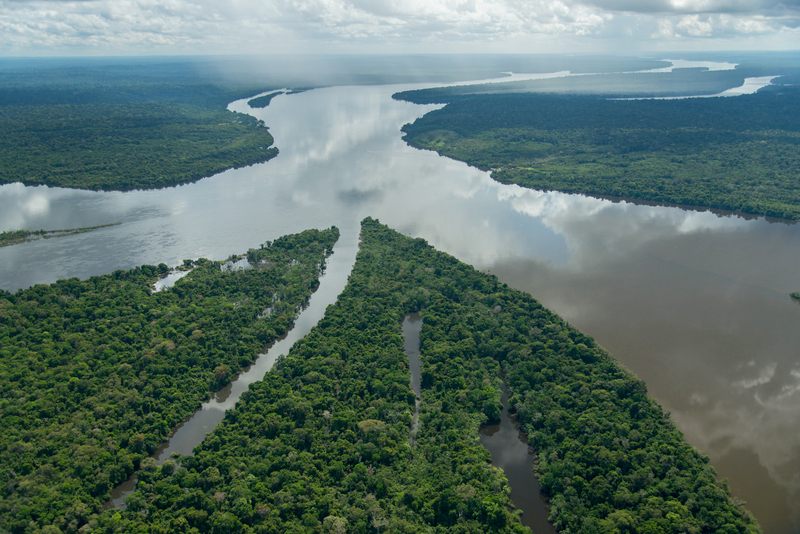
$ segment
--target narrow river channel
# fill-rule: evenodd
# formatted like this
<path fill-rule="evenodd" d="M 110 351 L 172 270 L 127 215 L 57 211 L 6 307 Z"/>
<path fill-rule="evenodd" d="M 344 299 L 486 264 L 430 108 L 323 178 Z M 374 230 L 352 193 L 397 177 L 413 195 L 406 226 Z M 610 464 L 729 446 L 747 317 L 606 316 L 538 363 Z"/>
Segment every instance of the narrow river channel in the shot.
<path fill-rule="evenodd" d="M 480 441 L 490 453 L 493 464 L 503 470 L 509 482 L 511 501 L 522 512 L 521 521 L 536 534 L 556 534 L 555 530 L 548 520 L 548 505 L 540 490 L 540 486 L 534 472 L 535 458 L 515 419 L 510 416 L 508 408 L 509 401 L 507 391 L 503 390 L 501 419 L 498 424 L 484 426 L 480 430 Z M 423 322 L 418 312 L 406 316 L 402 324 L 402 331 L 404 342 L 404 350 L 408 358 L 411 390 L 415 393 L 415 405 L 410 432 L 410 440 L 413 446 L 419 426 L 419 412 L 422 399 L 420 338 Z"/>
<path fill-rule="evenodd" d="M 508 392 L 504 389 L 502 396 L 502 405 L 501 418 L 498 424 L 481 427 L 480 438 L 481 442 L 491 455 L 493 464 L 503 470 L 509 482 L 511 499 L 515 506 L 522 511 L 521 521 L 536 534 L 557 534 L 555 529 L 548 520 L 548 504 L 541 492 L 541 487 L 534 473 L 535 457 L 528 444 L 526 436 L 521 433 L 516 419 L 510 415 L 508 407 Z"/>
<path fill-rule="evenodd" d="M 357 250 L 357 236 L 351 232 L 342 234 L 334 247 L 333 254 L 327 259 L 325 271 L 320 278 L 317 290 L 311 295 L 308 305 L 300 312 L 293 326 L 284 338 L 277 341 L 258 357 L 256 361 L 233 381 L 215 394 L 213 398 L 204 403 L 198 411 L 176 429 L 170 439 L 156 450 L 152 456 L 159 465 L 175 455 L 190 455 L 203 440 L 223 419 L 227 411 L 233 408 L 252 383 L 260 381 L 273 366 L 279 357 L 286 355 L 294 344 L 305 336 L 322 318 L 328 306 L 334 303 L 344 288 L 348 277 L 354 263 Z M 127 497 L 135 488 L 137 479 L 134 475 L 128 480 L 114 488 L 111 493 L 111 499 L 106 506 L 123 507 Z"/>
<path fill-rule="evenodd" d="M 423 321 L 418 313 L 413 313 L 405 317 L 402 326 L 402 330 L 404 341 L 404 349 L 408 359 L 410 374 L 410 386 L 415 396 L 415 405 L 410 432 L 410 440 L 413 446 L 419 426 L 419 414 L 421 402 L 421 370 L 420 337 L 422 325 Z"/>

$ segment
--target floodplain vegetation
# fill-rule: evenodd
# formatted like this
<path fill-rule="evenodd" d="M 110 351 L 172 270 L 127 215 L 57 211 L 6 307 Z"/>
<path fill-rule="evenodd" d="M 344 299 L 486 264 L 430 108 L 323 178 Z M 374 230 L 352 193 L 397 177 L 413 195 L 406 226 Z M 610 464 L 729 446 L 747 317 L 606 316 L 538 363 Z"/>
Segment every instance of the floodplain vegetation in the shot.
<path fill-rule="evenodd" d="M 510 402 L 538 455 L 537 475 L 550 504 L 550 520 L 560 532 L 723 533 L 756 533 L 760 528 L 717 479 L 707 460 L 690 446 L 665 413 L 647 394 L 644 384 L 622 368 L 590 338 L 578 332 L 529 296 L 436 250 L 420 239 L 408 238 L 368 218 L 362 223 L 360 251 L 345 290 L 317 326 L 244 395 L 238 404 L 191 456 L 145 467 L 125 510 L 108 510 L 88 523 L 92 530 L 104 532 L 527 532 L 510 500 L 507 480 L 479 442 L 479 426 L 499 420 L 503 384 L 511 390 Z M 411 439 L 411 424 L 415 403 L 401 329 L 403 318 L 412 311 L 421 313 L 422 400 L 419 432 Z"/>
<path fill-rule="evenodd" d="M 276 340 L 286 334 L 315 288 L 339 232 L 333 228 L 282 237 L 247 254 L 251 269 L 224 271 L 221 262 L 207 260 L 185 261 L 192 271 L 168 290 L 153 292 L 153 284 L 171 270 L 166 265 L 146 266 L 82 280 L 70 279 L 10 293 L 0 291 L 0 428 L 0 532 L 75 532 L 100 510 L 111 489 L 147 463 L 148 456 L 215 391 L 221 388 Z"/>
<path fill-rule="evenodd" d="M 617 100 L 604 95 L 587 96 L 528 93 L 464 94 L 467 88 L 420 90 L 396 94 L 396 98 L 422 103 L 446 103 L 446 107 L 432 112 L 403 128 L 407 142 L 417 148 L 428 149 L 490 172 L 496 181 L 542 190 L 551 190 L 647 203 L 728 211 L 751 216 L 763 216 L 798 221 L 800 217 L 800 89 L 787 85 L 767 88 L 756 94 L 731 98 L 660 100 Z"/>
<path fill-rule="evenodd" d="M 96 190 L 127 190 L 160 188 L 193 182 L 223 171 L 266 161 L 278 155 L 273 138 L 263 123 L 252 117 L 226 110 L 228 102 L 263 91 L 263 87 L 225 81 L 200 72 L 191 62 L 145 59 L 138 63 L 61 65 L 58 61 L 29 68 L 11 63 L 0 71 L 0 184 L 18 182 L 28 185 L 43 185 Z"/>

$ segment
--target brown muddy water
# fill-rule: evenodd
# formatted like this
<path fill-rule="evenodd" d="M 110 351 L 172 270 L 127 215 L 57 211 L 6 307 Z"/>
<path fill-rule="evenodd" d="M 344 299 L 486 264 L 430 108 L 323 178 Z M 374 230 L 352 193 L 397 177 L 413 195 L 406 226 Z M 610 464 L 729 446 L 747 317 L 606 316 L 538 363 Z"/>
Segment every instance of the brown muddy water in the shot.
<path fill-rule="evenodd" d="M 508 392 L 504 390 L 502 396 L 502 410 L 499 424 L 483 426 L 480 431 L 480 441 L 490 453 L 493 464 L 503 470 L 509 482 L 511 499 L 514 505 L 522 511 L 521 521 L 536 534 L 557 534 L 555 529 L 548 520 L 549 509 L 547 501 L 541 493 L 541 488 L 534 471 L 535 463 L 535 456 L 528 444 L 527 437 L 522 433 L 515 418 L 510 415 L 508 407 Z"/>
<path fill-rule="evenodd" d="M 405 317 L 402 326 L 402 330 L 404 341 L 404 350 L 408 358 L 409 369 L 410 373 L 410 386 L 415 396 L 415 405 L 410 432 L 410 439 L 413 446 L 419 426 L 419 413 L 421 402 L 421 369 L 420 346 L 420 337 L 423 321 L 418 313 L 414 313 Z"/>

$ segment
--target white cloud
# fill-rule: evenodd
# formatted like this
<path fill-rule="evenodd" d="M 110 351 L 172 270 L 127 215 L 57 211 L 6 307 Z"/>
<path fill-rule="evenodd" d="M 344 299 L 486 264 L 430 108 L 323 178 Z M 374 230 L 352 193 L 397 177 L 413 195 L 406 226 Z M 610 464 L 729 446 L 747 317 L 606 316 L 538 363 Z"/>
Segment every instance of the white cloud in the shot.
<path fill-rule="evenodd" d="M 586 0 L 586 3 L 605 9 L 615 11 L 623 11 L 639 13 L 673 13 L 690 14 L 713 13 L 768 13 L 772 14 L 794 12 L 800 11 L 800 1 L 796 0 Z"/>
<path fill-rule="evenodd" d="M 682 34 L 694 37 L 707 37 L 713 34 L 714 29 L 710 21 L 706 18 L 702 18 L 698 15 L 688 15 L 680 18 L 675 28 Z"/>
<path fill-rule="evenodd" d="M 422 51 L 433 52 L 456 49 L 468 51 L 498 50 L 515 51 L 524 43 L 536 43 L 536 51 L 556 51 L 583 42 L 592 47 L 604 40 L 624 49 L 630 46 L 658 47 L 665 40 L 743 35 L 786 34 L 785 42 L 794 42 L 800 22 L 800 0 L 554 0 L 329 0 L 232 0 L 225 2 L 206 0 L 0 0 L 0 53 L 111 53 L 352 51 Z"/>

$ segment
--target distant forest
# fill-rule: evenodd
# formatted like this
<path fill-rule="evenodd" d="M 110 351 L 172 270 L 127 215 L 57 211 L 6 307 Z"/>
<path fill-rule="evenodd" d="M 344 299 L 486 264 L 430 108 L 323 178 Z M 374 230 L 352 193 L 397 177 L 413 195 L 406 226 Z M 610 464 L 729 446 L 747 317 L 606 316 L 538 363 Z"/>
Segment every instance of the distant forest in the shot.
<path fill-rule="evenodd" d="M 621 101 L 606 97 L 528 93 L 466 94 L 463 87 L 453 94 L 447 89 L 412 91 L 394 96 L 419 103 L 444 102 L 448 105 L 404 127 L 405 139 L 413 146 L 434 151 L 491 172 L 493 179 L 536 189 L 580 193 L 607 198 L 714 209 L 800 221 L 800 89 L 787 85 L 767 88 L 754 95 L 731 98 Z"/>
<path fill-rule="evenodd" d="M 78 65 L 63 65 L 56 61 L 32 67 L 23 64 L 7 63 L 0 68 L 0 183 L 22 182 L 28 185 L 44 185 L 97 190 L 125 190 L 160 188 L 195 181 L 222 171 L 265 161 L 277 155 L 272 136 L 264 125 L 250 116 L 226 111 L 229 101 L 263 91 L 263 86 L 230 82 L 201 71 L 188 62 L 148 60 L 138 63 L 120 61 L 113 64 L 82 63 Z"/>

